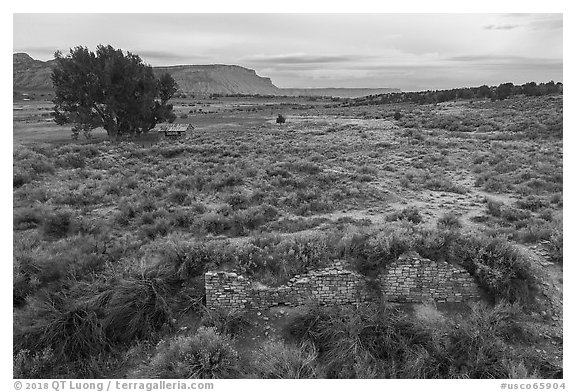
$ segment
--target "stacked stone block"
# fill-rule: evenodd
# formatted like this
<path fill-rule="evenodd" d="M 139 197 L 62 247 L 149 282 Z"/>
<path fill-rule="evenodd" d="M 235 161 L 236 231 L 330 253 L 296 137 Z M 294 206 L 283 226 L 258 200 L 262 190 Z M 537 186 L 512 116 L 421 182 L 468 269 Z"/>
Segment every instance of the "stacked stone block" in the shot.
<path fill-rule="evenodd" d="M 206 303 L 213 307 L 217 307 L 233 309 L 245 308 L 249 300 L 252 300 L 252 296 L 249 296 L 249 290 L 250 282 L 242 276 L 232 272 L 216 271 L 218 272 L 207 272 L 205 275 L 205 287 Z"/>
<path fill-rule="evenodd" d="M 332 305 L 367 302 L 370 296 L 367 290 L 364 278 L 360 275 L 343 267 L 339 262 L 332 266 L 324 269 L 295 276 L 285 285 L 277 287 L 267 287 L 249 280 L 233 272 L 209 272 L 205 274 L 205 281 L 206 303 L 209 308 L 219 307 L 224 308 L 243 308 L 264 309 L 281 304 L 289 306 L 295 306 L 313 302 L 328 305 Z"/>
<path fill-rule="evenodd" d="M 442 261 L 438 262 L 423 258 L 415 254 L 401 256 L 396 262 L 388 266 L 384 274 L 379 279 L 385 299 L 392 302 L 424 302 L 430 300 L 437 302 L 459 302 L 479 299 L 478 287 L 475 281 L 466 271 L 461 268 Z"/>

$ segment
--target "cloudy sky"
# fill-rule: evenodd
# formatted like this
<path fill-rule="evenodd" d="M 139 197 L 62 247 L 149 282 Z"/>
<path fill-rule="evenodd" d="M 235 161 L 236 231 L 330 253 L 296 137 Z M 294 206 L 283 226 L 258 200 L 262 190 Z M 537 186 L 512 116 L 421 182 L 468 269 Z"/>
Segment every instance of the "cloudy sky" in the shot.
<path fill-rule="evenodd" d="M 491 14 L 14 14 L 13 52 L 28 52 L 32 57 L 44 60 L 51 59 L 55 50 L 67 51 L 70 47 L 83 46 L 93 49 L 101 43 L 138 53 L 150 65 L 203 64 L 235 64 L 254 69 L 261 76 L 270 77 L 277 87 L 396 87 L 406 91 L 497 84 L 510 81 L 519 84 L 529 81 L 545 82 L 550 80 L 563 81 L 563 59 L 562 42 L 563 20 L 561 14 Z"/>

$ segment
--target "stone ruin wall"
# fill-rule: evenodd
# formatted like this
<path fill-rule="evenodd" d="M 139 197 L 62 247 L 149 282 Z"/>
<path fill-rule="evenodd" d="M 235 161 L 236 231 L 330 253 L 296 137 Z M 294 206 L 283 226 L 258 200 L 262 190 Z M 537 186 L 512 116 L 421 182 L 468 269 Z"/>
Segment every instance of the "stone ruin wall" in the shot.
<path fill-rule="evenodd" d="M 349 269 L 340 261 L 329 267 L 295 276 L 285 285 L 277 287 L 268 287 L 248 279 L 234 272 L 214 271 L 205 273 L 206 306 L 210 308 L 243 309 L 265 309 L 278 305 L 295 306 L 310 303 L 319 303 L 323 305 L 338 305 L 359 303 L 373 301 L 380 297 L 391 302 L 422 302 L 432 300 L 439 302 L 460 302 L 479 299 L 479 289 L 473 278 L 464 270 L 448 263 L 432 261 L 413 254 L 404 255 L 388 266 L 386 270 L 373 281 Z"/>
<path fill-rule="evenodd" d="M 466 270 L 443 261 L 438 262 L 423 258 L 415 254 L 407 254 L 399 257 L 397 261 L 391 263 L 380 277 L 380 285 L 388 301 L 395 302 L 425 302 L 431 300 L 438 302 L 460 302 L 478 299 L 480 294 L 477 284 L 472 276 Z"/>

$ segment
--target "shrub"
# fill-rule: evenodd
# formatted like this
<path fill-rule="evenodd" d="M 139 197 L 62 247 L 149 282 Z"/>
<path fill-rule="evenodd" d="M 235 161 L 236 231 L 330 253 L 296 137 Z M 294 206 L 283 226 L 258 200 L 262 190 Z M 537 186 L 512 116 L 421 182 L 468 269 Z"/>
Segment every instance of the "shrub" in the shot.
<path fill-rule="evenodd" d="M 405 208 L 399 212 L 398 211 L 386 217 L 386 220 L 389 221 L 406 220 L 413 223 L 417 224 L 421 222 L 422 218 L 417 207 L 412 206 Z"/>
<path fill-rule="evenodd" d="M 165 280 L 169 281 L 184 281 L 197 276 L 203 273 L 206 265 L 212 261 L 213 256 L 204 243 L 192 241 L 188 238 L 180 235 L 171 234 L 164 238 L 156 240 L 145 248 L 145 258 L 151 260 L 155 261 L 149 265 L 149 269 L 160 271 Z"/>
<path fill-rule="evenodd" d="M 204 313 L 201 320 L 201 326 L 214 328 L 220 334 L 234 337 L 238 335 L 251 325 L 251 321 L 245 311 L 239 310 L 228 310 L 218 308 L 220 309 L 204 309 Z"/>
<path fill-rule="evenodd" d="M 538 198 L 534 196 L 531 195 L 526 198 L 521 200 L 519 200 L 515 203 L 522 209 L 525 209 L 534 212 L 538 211 L 543 208 L 548 206 L 549 205 L 547 201 L 543 199 Z"/>
<path fill-rule="evenodd" d="M 500 303 L 493 307 L 480 304 L 474 305 L 470 313 L 458 316 L 454 321 L 437 323 L 417 318 L 407 312 L 381 304 L 362 305 L 357 308 L 347 307 L 313 308 L 307 313 L 292 319 L 286 328 L 287 334 L 297 342 L 311 344 L 317 351 L 317 365 L 327 377 L 355 378 L 359 377 L 386 378 L 506 378 L 521 374 L 535 378 L 561 377 L 561 368 L 543 359 L 537 360 L 519 345 L 533 345 L 539 341 L 537 329 L 526 323 L 519 307 Z"/>
<path fill-rule="evenodd" d="M 76 169 L 85 167 L 86 163 L 85 157 L 79 153 L 70 151 L 68 152 L 64 152 L 56 158 L 56 165 L 62 168 L 70 169 Z"/>
<path fill-rule="evenodd" d="M 231 341 L 227 336 L 217 333 L 214 328 L 200 327 L 193 336 L 178 336 L 167 341 L 162 341 L 157 345 L 156 353 L 144 373 L 146 378 L 187 379 L 203 379 L 234 378 L 238 373 L 238 355 Z"/>
<path fill-rule="evenodd" d="M 370 234 L 357 234 L 343 238 L 338 247 L 342 255 L 353 260 L 356 269 L 362 274 L 372 275 L 396 259 L 404 252 L 415 251 L 424 257 L 434 260 L 442 260 L 462 266 L 473 276 L 493 301 L 504 300 L 511 303 L 517 302 L 528 308 L 533 305 L 536 292 L 535 276 L 530 263 L 513 245 L 502 238 L 494 238 L 476 234 L 466 234 L 452 230 L 432 230 L 412 225 L 406 222 L 400 222 Z"/>
<path fill-rule="evenodd" d="M 171 228 L 171 224 L 169 220 L 165 218 L 160 218 L 152 223 L 143 225 L 141 228 L 141 231 L 144 236 L 152 239 L 160 236 L 164 236 L 168 234 Z"/>
<path fill-rule="evenodd" d="M 487 211 L 489 215 L 496 217 L 500 217 L 501 213 L 501 209 L 504 203 L 490 199 L 486 199 L 487 207 Z"/>
<path fill-rule="evenodd" d="M 18 188 L 31 181 L 31 177 L 25 172 L 16 168 L 15 167 L 13 174 L 13 186 L 14 188 Z"/>
<path fill-rule="evenodd" d="M 500 217 L 505 220 L 509 222 L 515 222 L 526 219 L 532 217 L 529 211 L 520 210 L 510 206 L 503 205 L 500 209 Z"/>
<path fill-rule="evenodd" d="M 209 212 L 203 214 L 199 216 L 199 221 L 202 228 L 205 232 L 218 235 L 223 234 L 229 230 L 231 226 L 229 220 L 225 217 L 221 215 L 216 213 Z"/>
<path fill-rule="evenodd" d="M 169 194 L 168 199 L 170 202 L 179 205 L 184 205 L 189 204 L 190 201 L 187 193 L 183 191 L 179 190 L 174 190 Z"/>
<path fill-rule="evenodd" d="M 453 257 L 470 273 L 476 278 L 478 282 L 488 293 L 493 301 L 504 300 L 510 303 L 518 302 L 524 306 L 529 306 L 534 303 L 534 299 L 537 289 L 535 283 L 535 277 L 528 260 L 522 257 L 518 250 L 504 239 L 473 236 L 457 238 L 453 245 Z"/>
<path fill-rule="evenodd" d="M 337 308 L 329 309 L 315 308 L 307 315 L 295 318 L 288 326 L 288 333 L 299 341 L 308 341 L 318 349 L 318 357 L 325 369 L 327 377 L 346 378 L 356 378 L 374 370 L 380 378 L 413 378 L 413 374 L 405 374 L 404 370 L 413 360 L 412 354 L 420 350 L 433 351 L 435 340 L 433 331 L 406 314 L 377 305 L 363 305 L 359 309 L 345 308 Z M 378 371 L 373 366 L 379 361 Z M 432 376 L 424 371 L 424 377 Z M 358 364 L 365 365 L 363 370 Z M 366 370 L 366 365 L 373 368 Z M 432 367 L 434 363 L 426 364 Z"/>
<path fill-rule="evenodd" d="M 269 379 L 302 379 L 319 378 L 320 374 L 317 365 L 317 353 L 313 346 L 304 344 L 297 346 L 290 345 L 282 342 L 273 340 L 274 341 L 268 341 L 259 349 L 252 359 L 252 378 Z"/>
<path fill-rule="evenodd" d="M 171 215 L 170 218 L 171 223 L 175 226 L 184 228 L 188 228 L 192 226 L 195 220 L 196 215 L 188 209 L 182 208 L 176 208 Z"/>
<path fill-rule="evenodd" d="M 440 217 L 437 223 L 438 228 L 443 229 L 443 228 L 450 229 L 458 229 L 462 227 L 462 225 L 457 215 L 453 213 L 448 213 Z"/>
<path fill-rule="evenodd" d="M 115 216 L 115 220 L 119 225 L 124 226 L 128 225 L 136 216 L 137 210 L 131 203 L 121 202 L 118 206 L 118 211 Z"/>
<path fill-rule="evenodd" d="M 33 320 L 29 320 L 28 324 L 21 327 L 15 335 L 14 342 L 16 351 L 27 350 L 34 355 L 51 350 L 56 358 L 61 361 L 74 360 L 95 356 L 109 348 L 109 343 L 97 312 L 93 309 L 86 305 L 67 300 L 60 296 L 55 296 L 51 298 L 40 298 L 31 300 L 30 309 L 34 310 Z"/>
<path fill-rule="evenodd" d="M 550 244 L 549 249 L 551 262 L 552 261 L 559 264 L 563 264 L 563 235 L 562 226 L 558 227 L 552 234 L 550 238 Z"/>
<path fill-rule="evenodd" d="M 249 199 L 246 195 L 239 193 L 228 194 L 224 199 L 224 201 L 231 206 L 234 210 L 247 208 L 249 204 Z"/>
<path fill-rule="evenodd" d="M 115 344 L 130 344 L 136 339 L 149 339 L 167 323 L 171 320 L 171 312 L 166 299 L 168 292 L 168 288 L 165 283 L 157 279 L 130 279 L 117 282 L 111 287 L 93 298 L 88 302 L 95 307 L 103 310 L 102 326 L 109 341 Z"/>
<path fill-rule="evenodd" d="M 276 120 L 277 125 L 278 124 L 282 124 L 286 122 L 286 120 L 284 116 L 280 114 L 279 114 Z"/>
<path fill-rule="evenodd" d="M 185 146 L 181 145 L 177 145 L 173 146 L 163 147 L 158 150 L 160 154 L 164 157 L 169 159 L 177 156 L 181 154 L 187 150 Z"/>
<path fill-rule="evenodd" d="M 454 184 L 451 180 L 438 178 L 434 178 L 425 182 L 424 188 L 436 191 L 442 191 L 460 194 L 466 194 L 469 190 L 464 186 L 458 184 Z"/>
<path fill-rule="evenodd" d="M 244 178 L 238 173 L 227 173 L 215 175 L 212 179 L 209 187 L 217 191 L 220 191 L 225 188 L 244 184 Z"/>
<path fill-rule="evenodd" d="M 449 354 L 451 371 L 467 378 L 505 378 L 510 377 L 510 362 L 533 369 L 535 364 L 530 361 L 523 361 L 522 354 L 515 352 L 511 345 L 517 341 L 530 342 L 534 337 L 534 333 L 523 324 L 518 321 L 520 314 L 519 309 L 508 305 L 498 304 L 492 308 L 481 304 L 473 305 L 471 314 L 466 317 L 459 317 L 448 329 L 446 350 Z"/>
<path fill-rule="evenodd" d="M 63 210 L 47 215 L 44 219 L 41 226 L 41 230 L 44 236 L 53 239 L 57 239 L 62 238 L 68 235 L 71 231 L 73 227 L 73 219 L 72 212 L 67 210 Z"/>
<path fill-rule="evenodd" d="M 37 379 L 45 377 L 53 367 L 54 357 L 51 349 L 47 349 L 42 352 L 31 356 L 29 350 L 20 350 L 13 358 L 13 378 L 22 379 L 32 378 Z"/>
<path fill-rule="evenodd" d="M 43 213 L 41 209 L 37 208 L 23 208 L 25 209 L 16 210 L 14 213 L 13 220 L 14 230 L 25 230 L 37 227 L 40 225 L 43 219 Z"/>

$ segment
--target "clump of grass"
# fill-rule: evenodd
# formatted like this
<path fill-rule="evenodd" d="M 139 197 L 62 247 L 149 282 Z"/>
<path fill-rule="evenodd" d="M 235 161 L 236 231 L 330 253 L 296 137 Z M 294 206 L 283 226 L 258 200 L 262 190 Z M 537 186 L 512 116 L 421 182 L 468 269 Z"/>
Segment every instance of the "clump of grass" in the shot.
<path fill-rule="evenodd" d="M 86 161 L 85 157 L 79 153 L 75 152 L 65 152 L 56 158 L 56 165 L 62 168 L 71 169 L 76 169 L 85 167 Z"/>
<path fill-rule="evenodd" d="M 450 366 L 453 372 L 468 378 L 509 378 L 515 366 L 510 366 L 511 363 L 533 370 L 531 376 L 540 376 L 539 369 L 534 369 L 535 364 L 530 362 L 521 352 L 516 352 L 512 345 L 517 342 L 530 343 L 535 337 L 534 332 L 520 321 L 521 315 L 519 308 L 498 303 L 494 308 L 478 304 L 472 307 L 472 312 L 467 316 L 461 316 L 449 326 L 445 350 L 450 354 Z"/>
<path fill-rule="evenodd" d="M 16 168 L 13 173 L 13 187 L 15 188 L 19 188 L 23 186 L 25 184 L 31 181 L 31 177 L 25 172 Z"/>
<path fill-rule="evenodd" d="M 157 239 L 145 247 L 144 252 L 146 258 L 153 261 L 148 268 L 156 271 L 162 279 L 171 284 L 179 283 L 201 275 L 205 269 L 210 267 L 214 268 L 218 258 L 218 251 L 221 247 L 211 247 L 203 242 L 193 241 L 189 238 L 178 234 L 171 234 L 165 237 Z"/>
<path fill-rule="evenodd" d="M 285 163 L 284 166 L 289 170 L 302 173 L 313 175 L 318 173 L 322 171 L 321 167 L 315 163 L 305 160 L 300 160 L 298 161 Z"/>
<path fill-rule="evenodd" d="M 61 210 L 54 213 L 49 214 L 44 217 L 41 227 L 41 230 L 44 236 L 51 239 L 57 239 L 62 238 L 66 236 L 72 232 L 73 226 L 74 221 L 72 212 L 68 210 Z"/>
<path fill-rule="evenodd" d="M 466 194 L 469 190 L 465 186 L 453 183 L 451 180 L 438 178 L 434 178 L 425 182 L 423 186 L 424 188 L 436 191 L 441 191 L 460 194 Z"/>
<path fill-rule="evenodd" d="M 109 288 L 101 289 L 96 295 L 85 293 L 77 297 L 66 298 L 61 294 L 55 294 L 51 296 L 41 295 L 30 298 L 23 325 L 15 335 L 15 351 L 26 350 L 32 355 L 51 349 L 55 357 L 64 362 L 89 359 L 110 351 L 113 347 L 130 344 L 137 340 L 149 339 L 171 320 L 171 312 L 166 299 L 168 289 L 166 285 L 159 280 L 145 279 L 130 279 L 117 282 Z"/>
<path fill-rule="evenodd" d="M 250 199 L 245 195 L 241 193 L 233 193 L 228 195 L 227 195 L 224 200 L 224 201 L 232 207 L 232 209 L 236 210 L 240 209 L 244 209 L 248 207 Z"/>
<path fill-rule="evenodd" d="M 74 303 L 60 296 L 54 296 L 50 298 L 32 298 L 29 309 L 34 312 L 34 321 L 30 320 L 27 325 L 19 329 L 15 336 L 15 347 L 17 351 L 26 350 L 35 355 L 49 349 L 57 359 L 64 361 L 83 359 L 94 356 L 109 349 L 110 345 L 97 312 L 84 304 Z"/>
<path fill-rule="evenodd" d="M 459 219 L 457 215 L 453 213 L 447 213 L 438 219 L 437 226 L 440 229 L 448 229 L 453 230 L 458 229 L 462 227 L 462 224 Z"/>
<path fill-rule="evenodd" d="M 29 379 L 52 378 L 54 366 L 56 359 L 52 349 L 49 348 L 35 354 L 31 354 L 29 350 L 21 350 L 17 352 L 13 359 L 13 377 L 19 379 Z"/>
<path fill-rule="evenodd" d="M 405 207 L 402 211 L 397 211 L 387 216 L 385 220 L 389 221 L 406 220 L 413 223 L 417 224 L 422 221 L 422 217 L 417 207 L 413 206 Z"/>
<path fill-rule="evenodd" d="M 376 363 L 379 363 L 378 376 L 382 378 L 411 378 L 412 374 L 405 374 L 404 369 L 413 359 L 411 354 L 420 350 L 432 351 L 435 340 L 433 330 L 416 321 L 405 314 L 375 305 L 370 305 L 354 310 L 347 308 L 339 308 L 329 309 L 315 308 L 306 316 L 294 319 L 288 327 L 289 334 L 298 341 L 309 341 L 318 351 L 318 357 L 326 372 L 326 376 L 332 378 L 356 378 L 363 375 L 366 370 L 360 371 L 358 364 L 368 365 L 374 372 Z"/>
<path fill-rule="evenodd" d="M 187 192 L 180 190 L 174 190 L 169 194 L 168 199 L 171 203 L 179 205 L 186 205 L 190 203 L 190 200 Z"/>
<path fill-rule="evenodd" d="M 454 321 L 440 324 L 414 317 L 404 311 L 381 304 L 363 305 L 357 308 L 345 307 L 324 308 L 314 307 L 306 314 L 293 318 L 286 328 L 287 335 L 298 344 L 312 345 L 317 352 L 316 365 L 326 377 L 358 378 L 362 377 L 383 378 L 505 378 L 521 374 L 532 378 L 561 377 L 561 370 L 546 360 L 536 360 L 521 345 L 533 345 L 540 339 L 535 330 L 526 323 L 519 307 L 501 303 L 493 307 L 480 304 L 473 305 L 470 313 L 460 316 Z"/>
<path fill-rule="evenodd" d="M 165 218 L 160 218 L 156 220 L 155 219 L 152 223 L 148 223 L 141 226 L 141 231 L 144 237 L 151 238 L 151 239 L 164 236 L 170 232 L 171 224 L 169 220 Z"/>
<path fill-rule="evenodd" d="M 318 378 L 322 375 L 317 364 L 317 353 L 313 345 L 305 344 L 298 346 L 288 344 L 280 341 L 272 340 L 265 343 L 256 353 L 251 360 L 251 371 L 250 378 L 273 379 L 305 379 Z"/>
<path fill-rule="evenodd" d="M 121 202 L 118 207 L 118 211 L 115 216 L 115 220 L 118 224 L 122 226 L 126 226 L 135 218 L 137 214 L 137 210 L 135 206 L 130 203 L 125 202 Z"/>
<path fill-rule="evenodd" d="M 38 227 L 43 220 L 43 212 L 40 208 L 34 207 L 19 209 L 14 212 L 13 220 L 14 230 L 25 230 Z"/>
<path fill-rule="evenodd" d="M 490 238 L 478 236 L 459 237 L 454 243 L 453 249 L 455 259 L 476 278 L 481 287 L 487 290 L 493 301 L 505 300 L 511 303 L 517 302 L 525 306 L 533 305 L 536 291 L 535 276 L 530 266 L 530 262 L 524 258 L 514 246 L 502 238 Z"/>
<path fill-rule="evenodd" d="M 424 257 L 434 260 L 446 261 L 464 267 L 477 281 L 493 301 L 505 300 L 511 303 L 518 302 L 524 306 L 528 307 L 533 305 L 537 287 L 530 263 L 513 245 L 503 238 L 494 238 L 483 235 L 463 233 L 455 230 L 434 230 L 413 225 L 401 221 L 375 232 L 351 235 L 342 239 L 339 246 L 341 254 L 353 261 L 356 269 L 361 273 L 369 276 L 377 273 L 394 261 L 404 252 L 415 251 Z"/>
<path fill-rule="evenodd" d="M 225 335 L 218 334 L 214 328 L 200 327 L 193 336 L 178 336 L 166 341 L 162 341 L 157 345 L 156 353 L 144 372 L 145 378 L 186 379 L 205 379 L 234 378 L 239 374 L 238 353 L 234 348 L 231 339 Z"/>
<path fill-rule="evenodd" d="M 237 336 L 249 327 L 252 323 L 245 311 L 239 310 L 228 310 L 218 308 L 220 309 L 204 309 L 204 313 L 201 320 L 201 325 L 205 327 L 214 328 L 219 334 L 226 335 L 233 337 Z"/>
<path fill-rule="evenodd" d="M 549 248 L 551 262 L 552 261 L 559 264 L 563 264 L 563 232 L 561 224 L 557 229 L 555 229 L 550 238 L 550 243 Z"/>
<path fill-rule="evenodd" d="M 97 308 L 103 310 L 102 325 L 108 339 L 111 343 L 126 345 L 137 339 L 149 339 L 158 331 L 171 320 L 171 311 L 167 301 L 167 297 L 169 289 L 165 283 L 158 279 L 131 279 L 118 282 L 111 288 L 104 291 L 89 302 Z"/>
<path fill-rule="evenodd" d="M 536 212 L 550 205 L 546 200 L 532 195 L 529 195 L 528 197 L 517 201 L 516 203 L 519 208 L 531 211 Z"/>

